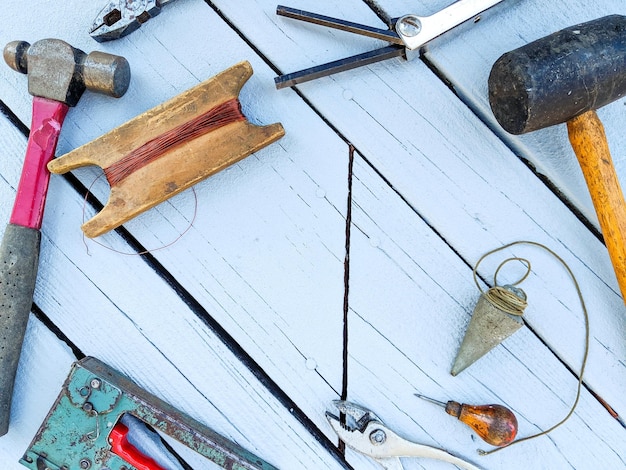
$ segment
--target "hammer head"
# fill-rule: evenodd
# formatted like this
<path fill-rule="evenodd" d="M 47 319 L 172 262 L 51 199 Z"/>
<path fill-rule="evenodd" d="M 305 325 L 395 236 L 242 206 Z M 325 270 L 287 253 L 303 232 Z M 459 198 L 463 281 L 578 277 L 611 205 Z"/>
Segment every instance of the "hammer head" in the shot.
<path fill-rule="evenodd" d="M 31 45 L 23 41 L 15 41 L 6 45 L 3 55 L 8 65 L 15 70 L 28 75 L 29 94 L 65 103 L 69 106 L 75 106 L 86 89 L 116 97 L 122 96 L 126 91 L 130 82 L 130 68 L 128 62 L 122 57 L 100 52 L 85 53 L 58 39 L 43 39 Z"/>
<path fill-rule="evenodd" d="M 493 65 L 488 81 L 489 101 L 494 114 L 501 126 L 511 134 L 519 134 L 565 122 L 587 111 L 601 107 L 626 95 L 626 16 L 613 15 L 576 25 L 540 39 L 501 56 Z"/>

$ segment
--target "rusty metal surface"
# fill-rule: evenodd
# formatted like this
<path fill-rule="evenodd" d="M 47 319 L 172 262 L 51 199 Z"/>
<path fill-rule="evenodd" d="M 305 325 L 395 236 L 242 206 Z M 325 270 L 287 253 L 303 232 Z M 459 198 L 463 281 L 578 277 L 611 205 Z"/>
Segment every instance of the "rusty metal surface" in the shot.
<path fill-rule="evenodd" d="M 110 431 L 125 414 L 129 414 L 189 447 L 221 467 L 236 470 L 272 470 L 276 468 L 255 455 L 144 390 L 126 377 L 95 358 L 88 357 L 75 363 L 59 396 L 20 462 L 27 467 L 33 469 L 48 468 L 52 470 L 69 469 L 100 468 L 105 465 L 110 470 L 130 469 L 135 468 L 113 452 L 110 443 Z"/>
<path fill-rule="evenodd" d="M 24 41 L 13 41 L 4 48 L 4 59 L 10 67 L 17 71 L 28 75 L 28 89 L 30 94 L 65 103 L 70 106 L 75 106 L 86 89 L 119 98 L 127 91 L 130 81 L 130 66 L 126 59 L 120 56 L 96 51 L 88 54 L 61 40 L 55 39 L 43 39 L 31 45 Z"/>

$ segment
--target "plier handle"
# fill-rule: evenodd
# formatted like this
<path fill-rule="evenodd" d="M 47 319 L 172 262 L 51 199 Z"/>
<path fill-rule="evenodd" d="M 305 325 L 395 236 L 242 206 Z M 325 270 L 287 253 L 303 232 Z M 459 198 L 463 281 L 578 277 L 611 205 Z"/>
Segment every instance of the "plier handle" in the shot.
<path fill-rule="evenodd" d="M 350 448 L 374 459 L 384 468 L 388 470 L 402 470 L 402 464 L 399 457 L 419 457 L 440 460 L 450 463 L 467 470 L 480 470 L 478 467 L 441 449 L 413 442 L 402 437 L 386 426 L 379 417 L 369 410 L 352 402 L 340 400 L 336 400 L 332 403 L 338 411 L 347 416 L 347 421 L 344 425 L 339 417 L 327 411 L 326 416 L 331 426 L 341 440 Z"/>

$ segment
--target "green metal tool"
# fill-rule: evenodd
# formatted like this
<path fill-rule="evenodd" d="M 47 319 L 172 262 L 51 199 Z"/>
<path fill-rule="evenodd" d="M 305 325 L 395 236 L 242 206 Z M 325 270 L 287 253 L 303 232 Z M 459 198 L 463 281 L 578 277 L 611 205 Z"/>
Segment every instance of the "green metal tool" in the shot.
<path fill-rule="evenodd" d="M 32 470 L 73 470 L 96 469 L 119 470 L 162 470 L 161 466 L 135 449 L 126 440 L 126 428 L 119 420 L 126 414 L 131 415 L 158 430 L 182 443 L 221 467 L 236 470 L 278 470 L 268 463 L 139 387 L 129 379 L 92 356 L 75 363 L 55 403 L 20 462 Z"/>

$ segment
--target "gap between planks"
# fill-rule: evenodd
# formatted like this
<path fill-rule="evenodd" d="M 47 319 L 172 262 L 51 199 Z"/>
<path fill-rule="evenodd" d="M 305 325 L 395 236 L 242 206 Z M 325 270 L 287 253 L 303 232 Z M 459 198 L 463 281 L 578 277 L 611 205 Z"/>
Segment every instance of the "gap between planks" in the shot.
<path fill-rule="evenodd" d="M 352 188 L 353 178 L 354 156 L 355 149 L 353 145 L 349 143 L 348 152 L 347 191 L 346 225 L 345 230 L 345 247 L 344 270 L 344 291 L 343 314 L 343 370 L 341 400 L 347 400 L 348 394 L 348 385 L 349 381 L 348 372 L 349 353 L 348 349 L 349 341 L 349 289 L 350 267 L 350 249 L 352 216 Z M 340 452 L 345 455 L 345 443 L 339 439 L 338 447 Z M 346 416 L 342 416 L 342 421 Z"/>
<path fill-rule="evenodd" d="M 348 181 L 348 210 L 346 218 L 346 250 L 344 264 L 344 285 L 345 289 L 344 306 L 344 355 L 343 359 L 344 363 L 344 376 L 342 390 L 342 397 L 347 396 L 348 380 L 347 359 L 348 337 L 348 332 L 347 328 L 348 324 L 348 312 L 349 276 L 350 235 L 351 219 L 352 193 L 352 176 L 353 178 L 352 168 L 354 148 L 350 143 L 349 146 L 349 158 Z M 488 122 L 479 114 L 462 97 L 458 95 L 448 82 L 443 79 L 446 77 L 440 77 L 436 70 L 422 55 L 420 57 L 439 79 L 444 82 L 453 93 L 459 99 L 484 123 L 489 127 Z M 271 68 L 275 69 L 275 66 L 264 56 L 233 26 L 209 0 L 205 0 L 208 6 L 214 9 L 230 27 L 240 35 L 245 41 Z M 23 128 L 27 130 L 26 126 L 18 120 L 12 112 L 7 113 L 5 104 L 0 102 L 0 109 L 9 119 L 14 125 L 24 133 Z M 333 126 L 329 124 L 315 107 L 298 92 L 298 94 L 322 120 L 334 130 L 337 135 L 346 140 L 344 136 Z M 136 249 L 135 246 L 142 246 L 129 233 L 124 230 L 117 233 L 131 246 Z M 585 384 L 585 386 L 599 402 L 605 406 L 611 415 L 615 417 L 624 426 L 623 422 L 618 416 L 614 416 L 609 405 L 607 404 Z M 384 15 L 384 11 L 375 9 L 374 6 L 379 8 L 375 1 L 362 0 L 380 16 Z M 572 209 L 571 205 L 563 199 L 562 195 L 554 192 L 553 188 L 548 185 L 546 185 L 571 211 Z M 572 211 L 588 228 L 589 226 L 588 221 L 581 217 L 576 211 Z M 545 185 L 547 183 L 531 168 L 529 168 Z M 407 202 L 397 190 L 390 185 L 394 192 L 406 202 Z M 507 147 L 511 148 L 504 139 L 502 139 L 500 135 L 494 131 L 498 138 L 504 142 Z M 175 289 L 178 295 L 181 295 L 179 291 L 166 279 L 164 278 L 168 284 Z M 146 261 L 147 263 L 161 275 L 161 271 L 155 268 L 150 262 Z M 559 356 L 546 345 L 551 352 L 560 360 Z M 364 158 L 365 161 L 378 173 L 371 163 Z M 218 334 L 221 340 L 230 347 L 229 343 L 225 342 L 223 337 Z M 80 193 L 81 190 L 71 183 L 76 191 Z M 575 372 L 569 368 L 567 369 L 575 376 L 577 376 Z M 94 200 L 89 202 L 93 205 L 96 201 L 98 205 L 99 202 L 92 198 Z M 169 275 L 165 269 L 159 264 L 160 268 Z M 419 215 L 419 214 L 415 207 L 411 208 Z M 203 312 L 210 318 L 214 321 L 207 312 Z M 241 361 L 241 357 L 234 351 L 237 356 Z M 466 259 L 463 261 L 470 266 Z M 545 345 L 539 336 L 538 339 Z M 214 332 L 213 326 L 209 325 Z M 195 309 L 191 309 L 196 313 L 197 313 Z M 86 189 L 83 193 L 87 193 Z M 187 295 L 191 296 L 187 291 Z M 265 385 L 267 383 L 262 380 Z M 155 260 L 154 260 L 157 264 L 159 263 Z M 203 316 L 200 317 L 205 320 Z M 234 341 L 232 337 L 230 339 Z"/>
<path fill-rule="evenodd" d="M 582 224 L 604 245 L 604 239 L 602 234 L 584 214 L 546 177 L 538 172 L 529 159 L 526 159 L 510 141 L 502 129 L 497 128 L 473 105 L 472 101 L 456 90 L 454 85 L 438 67 L 426 56 L 424 47 L 419 52 L 419 58 L 435 76 L 459 100 L 508 148 L 521 160 L 524 164 L 544 185 L 549 191 L 553 193 Z M 583 387 L 605 408 L 608 413 L 626 429 L 626 421 L 596 392 L 583 380 Z M 392 18 L 376 0 L 362 0 L 385 24 L 390 25 Z M 565 363 L 563 359 L 558 355 L 534 329 L 525 322 L 524 323 L 538 340 L 543 344 L 572 375 L 578 379 L 578 373 Z M 347 325 L 347 304 L 349 271 L 349 240 L 350 230 L 348 221 L 346 231 L 346 302 L 344 306 L 344 324 Z M 352 169 L 354 148 L 350 143 L 350 163 L 348 180 L 349 190 L 348 220 L 350 218 L 351 204 Z M 344 367 L 345 383 L 343 392 L 347 393 L 347 326 L 344 330 Z M 472 265 L 459 254 L 429 223 L 428 225 L 467 266 L 473 269 Z M 423 220 L 428 223 L 419 213 L 387 180 L 383 178 L 393 191 Z M 382 177 L 373 165 L 361 153 L 361 156 L 374 171 Z M 486 279 L 480 279 L 487 284 Z"/>
<path fill-rule="evenodd" d="M 358 151 L 344 134 L 327 119 L 297 87 L 291 88 L 318 117 L 340 138 L 348 145 L 349 152 L 348 173 L 348 184 L 344 272 L 343 339 L 343 370 L 341 399 L 346 399 L 348 395 L 348 327 L 349 299 L 350 240 L 352 198 L 352 187 L 354 152 L 356 151 L 370 167 L 394 192 L 404 203 L 408 205 L 459 258 L 472 270 L 472 264 L 458 253 L 439 232 L 424 219 L 416 208 L 411 205 L 362 153 Z M 484 124 L 493 132 L 500 141 L 516 155 L 542 184 L 559 199 L 590 232 L 603 243 L 603 237 L 588 219 L 553 185 L 533 168 L 510 144 L 501 131 L 494 129 L 490 122 L 472 105 L 471 100 L 467 99 L 456 91 L 453 84 L 447 79 L 443 71 L 439 70 L 426 56 L 424 49 L 420 49 L 419 58 L 440 82 Z M 264 54 L 231 22 L 211 0 L 203 0 L 273 71 L 280 75 L 282 71 Z M 385 24 L 389 25 L 392 18 L 376 0 L 362 0 L 364 4 L 374 12 Z M 626 428 L 625 422 L 601 396 L 589 387 L 583 380 L 583 386 L 591 393 L 613 418 Z M 528 327 L 532 333 L 577 380 L 578 375 L 533 329 Z M 336 450 L 340 455 L 345 456 L 345 444 L 340 440 Z"/>
<path fill-rule="evenodd" d="M 114 230 L 135 253 L 169 286 L 197 317 L 201 319 L 220 340 L 257 379 L 290 413 L 309 433 L 331 455 L 347 470 L 353 470 L 346 460 L 344 452 L 337 448 L 302 410 L 259 365 L 245 350 L 193 296 L 176 279 L 123 225 Z M 77 359 L 85 358 L 85 354 L 65 334 L 34 302 L 32 313 L 38 318 L 47 329 L 70 348 Z M 84 186 L 76 176 L 69 172 L 60 176 L 66 180 L 88 205 L 96 211 L 100 211 L 104 206 L 101 201 Z M 12 111 L 4 102 L 0 100 L 0 111 L 21 134 L 28 139 L 30 130 Z M 173 453 L 180 461 L 181 456 Z"/>

